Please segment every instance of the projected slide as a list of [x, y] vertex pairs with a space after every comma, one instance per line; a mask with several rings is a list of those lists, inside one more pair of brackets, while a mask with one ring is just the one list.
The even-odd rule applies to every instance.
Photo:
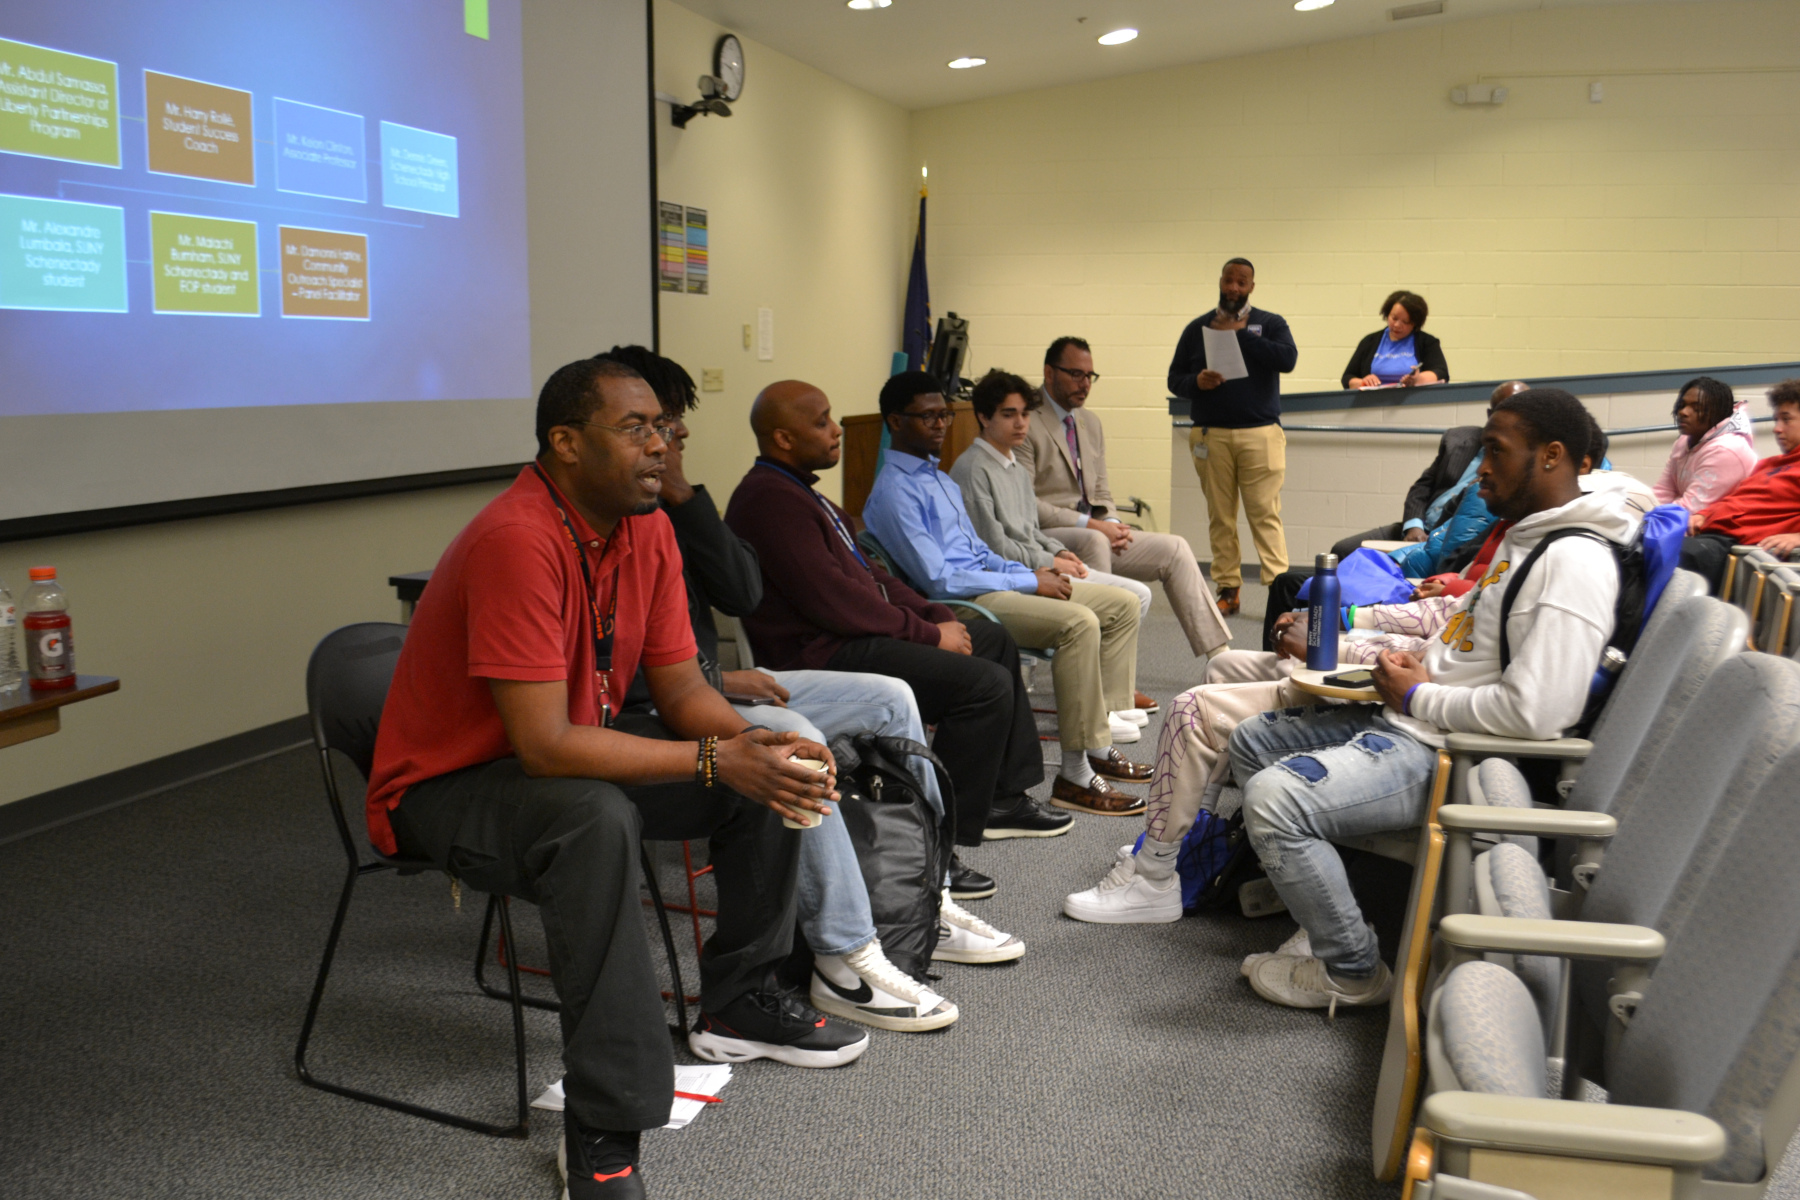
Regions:
[[6, 6], [0, 24], [0, 416], [326, 403], [524, 397], [530, 395], [520, 0], [258, 0], [87, 0], [82, 3]]

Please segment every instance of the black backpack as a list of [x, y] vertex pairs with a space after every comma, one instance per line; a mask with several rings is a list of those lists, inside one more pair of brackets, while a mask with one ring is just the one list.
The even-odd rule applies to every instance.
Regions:
[[[1635, 648], [1646, 614], [1646, 601], [1649, 589], [1645, 555], [1639, 541], [1624, 545], [1587, 528], [1562, 528], [1547, 534], [1512, 574], [1503, 591], [1500, 615], [1500, 659], [1502, 673], [1511, 665], [1508, 623], [1518, 587], [1552, 543], [1568, 537], [1583, 537], [1602, 543], [1612, 551], [1619, 572], [1620, 586], [1615, 603], [1613, 627], [1605, 646], [1618, 650], [1620, 663]], [[1600, 715], [1618, 673], [1598, 663], [1586, 706], [1574, 730], [1576, 736], [1586, 736]]]
[[924, 980], [938, 941], [940, 897], [954, 848], [953, 835], [947, 818], [939, 818], [908, 769], [911, 758], [924, 758], [936, 772], [947, 813], [955, 811], [951, 783], [942, 763], [929, 748], [908, 739], [862, 733], [835, 737], [829, 746], [838, 768], [839, 809], [857, 854], [882, 949], [890, 962], [916, 979]]

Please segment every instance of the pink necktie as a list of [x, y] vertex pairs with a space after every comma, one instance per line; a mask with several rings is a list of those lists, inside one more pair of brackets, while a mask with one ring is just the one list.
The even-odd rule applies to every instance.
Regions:
[[1084, 506], [1087, 500], [1084, 477], [1074, 418], [1072, 414], [1063, 419], [1069, 449], [1076, 473], [1078, 486]]

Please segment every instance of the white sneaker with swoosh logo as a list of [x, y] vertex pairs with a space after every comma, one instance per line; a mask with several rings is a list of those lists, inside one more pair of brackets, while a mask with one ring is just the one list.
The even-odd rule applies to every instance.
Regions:
[[919, 1032], [944, 1028], [959, 1018], [959, 1008], [899, 970], [886, 957], [877, 939], [845, 956], [815, 956], [809, 999], [818, 1010], [878, 1028], [901, 1032]]

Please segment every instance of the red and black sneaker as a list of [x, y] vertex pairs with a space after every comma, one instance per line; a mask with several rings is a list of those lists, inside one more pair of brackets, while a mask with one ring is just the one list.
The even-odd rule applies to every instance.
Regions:
[[637, 1131], [621, 1132], [588, 1130], [578, 1125], [569, 1111], [564, 1109], [564, 1138], [558, 1162], [565, 1179], [564, 1200], [644, 1200], [646, 1193], [638, 1165], [640, 1135]]
[[856, 1026], [827, 1017], [803, 1001], [796, 992], [779, 986], [771, 975], [765, 982], [765, 989], [740, 996], [717, 1013], [704, 1013], [688, 1037], [689, 1049], [697, 1056], [712, 1062], [732, 1063], [765, 1058], [800, 1067], [829, 1068], [845, 1065], [860, 1057], [869, 1045], [869, 1034]]

